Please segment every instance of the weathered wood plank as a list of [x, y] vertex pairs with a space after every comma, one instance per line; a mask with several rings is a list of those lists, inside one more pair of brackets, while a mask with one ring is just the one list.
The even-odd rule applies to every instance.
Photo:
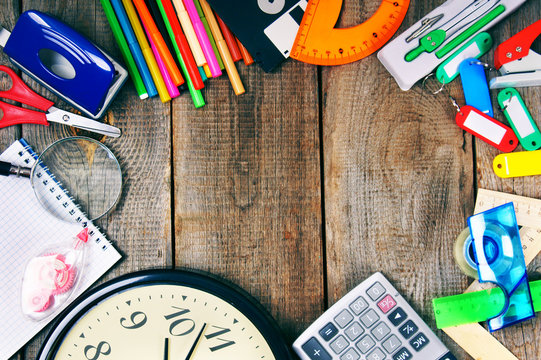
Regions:
[[[12, 29], [20, 12], [19, 2], [15, 1], [1, 0], [0, 5], [3, 10], [0, 13], [0, 26], [6, 29]], [[12, 126], [10, 127], [0, 129], [0, 151], [2, 151], [8, 147], [14, 141], [20, 138], [21, 130], [21, 126]], [[6, 78], [8, 77], [0, 76], [0, 85], [2, 89], [7, 89], [12, 83]], [[9, 66], [9, 58], [2, 52], [0, 52], [0, 64]], [[22, 359], [22, 350], [19, 355], [14, 355], [10, 360]]]
[[[115, 210], [109, 215], [97, 222], [109, 239], [123, 255], [123, 260], [111, 271], [107, 273], [101, 281], [129, 272], [149, 268], [172, 266], [171, 238], [170, 137], [170, 104], [162, 104], [158, 98], [139, 100], [130, 79], [102, 120], [121, 128], [123, 135], [117, 139], [103, 137], [96, 134], [84, 132], [56, 124], [47, 127], [28, 125], [23, 126], [22, 134], [38, 152], [56, 140], [67, 136], [80, 135], [90, 136], [101, 141], [110, 148], [120, 161], [124, 179], [122, 197]], [[122, 59], [99, 1], [54, 1], [23, 1], [23, 10], [36, 9], [54, 15], [82, 33], [122, 63]], [[59, 100], [27, 77], [24, 78], [30, 86], [57, 102], [59, 108], [69, 110], [70, 106]], [[25, 356], [29, 358], [34, 358], [44, 338], [45, 331], [28, 345]]]
[[[492, 165], [494, 157], [500, 152], [480, 140], [475, 140], [475, 145], [477, 164], [476, 168], [478, 176], [477, 181], [478, 187], [537, 198], [541, 198], [541, 178], [537, 176], [509, 179], [501, 179], [494, 174]], [[496, 332], [494, 336], [504, 344], [518, 359], [541, 359], [541, 349], [539, 345], [539, 339], [541, 335], [541, 322], [534, 319]], [[495, 44], [499, 44], [534, 22], [538, 20], [541, 13], [541, 3], [537, 1], [529, 1], [503, 22], [497, 25], [491, 33]], [[517, 88], [537, 125], [541, 126], [541, 87], [530, 87], [528, 88]], [[538, 255], [528, 267], [530, 279], [540, 279], [540, 270], [541, 259]], [[500, 121], [508, 123], [500, 109], [496, 97], [499, 91], [494, 89], [491, 93], [495, 116]], [[539, 53], [539, 38], [533, 48]], [[524, 151], [521, 145], [514, 151]], [[489, 63], [493, 62], [492, 55]]]
[[[374, 55], [355, 63], [333, 68], [323, 68], [322, 88], [323, 94], [323, 153], [327, 266], [328, 305], [332, 304], [358, 283], [375, 271], [382, 271], [428, 323], [435, 329], [430, 300], [435, 297], [461, 292], [467, 285], [467, 279], [454, 263], [452, 252], [454, 240], [466, 225], [465, 219], [473, 210], [473, 157], [470, 139], [464, 137], [454, 120], [455, 109], [444, 95], [435, 96], [419, 85], [406, 92], [402, 91]], [[359, 23], [375, 12], [380, 1], [357, 2], [342, 9], [340, 26], [351, 26]], [[441, 2], [416, 1], [411, 4], [399, 34]], [[440, 332], [442, 339], [460, 359], [465, 357], [464, 353]], [[454, 93], [460, 85], [453, 82], [448, 88]]]
[[289, 61], [275, 73], [265, 74], [255, 65], [248, 67], [237, 63], [247, 90], [246, 94], [236, 97], [232, 91], [226, 76], [210, 80], [204, 93], [208, 104], [202, 109], [194, 110], [192, 105], [175, 102], [173, 112], [174, 128], [175, 237], [176, 265], [205, 270], [221, 276], [239, 285], [257, 298], [276, 318], [289, 339], [298, 334], [322, 309], [323, 287], [318, 109], [316, 73], [315, 67]]

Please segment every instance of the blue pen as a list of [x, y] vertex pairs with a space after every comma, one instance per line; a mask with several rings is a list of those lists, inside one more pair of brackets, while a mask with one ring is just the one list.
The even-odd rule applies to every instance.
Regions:
[[130, 23], [126, 12], [120, 0], [110, 0], [126, 38], [128, 45], [132, 53], [137, 66], [141, 74], [141, 76], [147, 90], [149, 97], [156, 96], [158, 93], [145, 60], [143, 54]]

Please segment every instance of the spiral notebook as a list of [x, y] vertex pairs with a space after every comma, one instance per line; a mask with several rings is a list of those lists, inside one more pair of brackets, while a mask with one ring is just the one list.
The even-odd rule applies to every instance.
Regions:
[[[80, 224], [64, 222], [49, 214], [39, 203], [35, 196], [29, 179], [15, 176], [0, 176], [0, 350], [0, 360], [7, 360], [51, 321], [53, 316], [37, 323], [23, 315], [20, 302], [22, 277], [27, 262], [49, 243], [53, 244], [72, 239], [82, 228], [82, 223], [86, 222], [89, 229], [89, 238], [87, 245], [85, 265], [75, 294], [70, 298], [71, 302], [107, 271], [107, 270], [122, 257], [95, 225], [94, 226], [49, 173], [45, 173], [43, 180], [48, 182], [48, 186], [54, 189], [56, 198], [74, 218], [82, 218]], [[0, 155], [0, 160], [26, 167], [31, 167], [38, 157], [23, 138], [16, 141]], [[69, 300], [64, 306], [68, 306]]]

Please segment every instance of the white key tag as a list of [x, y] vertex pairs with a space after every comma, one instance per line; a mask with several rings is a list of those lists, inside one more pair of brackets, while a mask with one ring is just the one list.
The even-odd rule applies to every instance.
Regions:
[[541, 146], [541, 133], [517, 90], [513, 88], [506, 88], [499, 92], [498, 97], [498, 102], [503, 112], [511, 126], [517, 136], [520, 143], [524, 149], [530, 151], [539, 149]]
[[[515, 134], [511, 128], [473, 107], [468, 105], [459, 108], [459, 109], [455, 119], [458, 126], [475, 136], [503, 152], [511, 152], [517, 147], [519, 142]], [[458, 107], [455, 101], [454, 104]]]

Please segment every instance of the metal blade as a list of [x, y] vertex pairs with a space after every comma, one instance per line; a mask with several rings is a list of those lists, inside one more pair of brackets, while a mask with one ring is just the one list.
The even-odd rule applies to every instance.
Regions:
[[0, 45], [1, 47], [5, 47], [6, 44], [11, 34], [11, 33], [0, 26]]
[[118, 137], [122, 134], [119, 128], [96, 121], [83, 116], [62, 110], [52, 106], [48, 111], [47, 120], [79, 128], [84, 130], [101, 134], [112, 137]]
[[463, 28], [479, 18], [498, 3], [499, 3], [499, 0], [475, 0], [475, 1], [462, 10], [462, 11], [449, 20], [446, 24], [442, 25], [442, 29], [446, 32], [446, 38], [448, 38], [459, 30]]

